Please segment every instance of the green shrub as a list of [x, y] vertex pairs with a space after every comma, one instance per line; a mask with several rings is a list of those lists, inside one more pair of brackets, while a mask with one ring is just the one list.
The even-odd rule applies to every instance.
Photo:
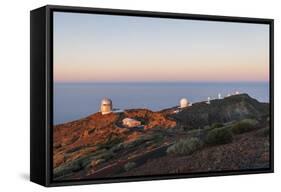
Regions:
[[202, 128], [205, 129], [210, 129], [210, 126], [208, 125], [206, 125]]
[[216, 128], [208, 132], [206, 138], [206, 143], [208, 144], [215, 145], [220, 144], [224, 144], [232, 142], [233, 138], [233, 136], [231, 130], [227, 127], [224, 127], [220, 128]]
[[105, 161], [109, 160], [114, 157], [115, 153], [110, 150], [108, 150], [104, 152], [97, 155], [93, 156], [94, 159], [104, 159]]
[[269, 152], [270, 148], [270, 142], [269, 141], [265, 141], [263, 145], [264, 149], [264, 151]]
[[75, 160], [64, 165], [62, 165], [54, 169], [53, 172], [55, 178], [57, 177], [64, 176], [77, 171], [81, 170], [83, 167], [83, 166], [85, 163], [84, 159], [77, 159], [79, 160]]
[[80, 157], [72, 161], [58, 167], [54, 169], [54, 177], [56, 178], [58, 177], [67, 175], [72, 173], [83, 169], [88, 166], [91, 162], [93, 160], [101, 160], [101, 158], [103, 162], [107, 161], [113, 157], [114, 157], [114, 153], [112, 151], [108, 150], [102, 150], [91, 154]]
[[187, 133], [193, 137], [199, 134], [202, 130], [203, 129], [194, 129], [187, 132]]
[[155, 144], [160, 142], [163, 141], [164, 137], [162, 133], [160, 132], [161, 133], [156, 133], [152, 134], [144, 135], [133, 141], [128, 143], [124, 143], [122, 144], [124, 149], [128, 149], [138, 147], [141, 145], [145, 145], [147, 142], [154, 143], [155, 143]]
[[123, 143], [123, 147], [126, 149], [137, 147], [141, 145], [150, 140], [151, 140], [150, 136], [149, 135], [147, 136], [142, 136], [135, 140], [131, 142], [127, 143]]
[[244, 119], [233, 125], [232, 130], [232, 132], [236, 134], [240, 134], [243, 133], [248, 132], [255, 129], [257, 124], [258, 124], [257, 120], [253, 119]]
[[211, 126], [212, 129], [217, 128], [219, 128], [225, 126], [221, 123], [213, 123]]
[[122, 143], [120, 143], [114, 146], [110, 149], [112, 152], [118, 152], [122, 150], [123, 148], [124, 150], [124, 144]]
[[168, 148], [166, 152], [169, 154], [183, 155], [187, 155], [191, 154], [195, 151], [199, 149], [202, 145], [198, 138], [187, 138], [185, 139], [181, 139], [171, 146], [169, 147]]
[[104, 143], [101, 143], [96, 146], [100, 149], [102, 148], [109, 149], [118, 144], [122, 142], [123, 141], [122, 138], [121, 138], [117, 136], [112, 134], [113, 135], [111, 135], [106, 139]]
[[259, 130], [256, 132], [256, 136], [262, 137], [266, 137], [269, 136], [270, 131], [269, 127], [265, 127], [267, 128], [263, 128]]
[[70, 149], [65, 152], [67, 153], [72, 153], [80, 150], [84, 148], [84, 146], [77, 146], [79, 147], [75, 147]]
[[128, 171], [136, 167], [136, 163], [134, 162], [129, 162], [125, 164], [124, 167], [125, 170]]

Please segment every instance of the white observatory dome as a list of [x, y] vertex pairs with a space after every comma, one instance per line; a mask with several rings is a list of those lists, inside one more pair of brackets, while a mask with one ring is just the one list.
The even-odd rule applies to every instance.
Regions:
[[188, 107], [189, 103], [187, 99], [186, 98], [182, 98], [180, 101], [180, 108], [183, 108]]
[[103, 115], [108, 114], [112, 112], [112, 101], [110, 99], [106, 98], [104, 98], [103, 100], [102, 98], [100, 110], [102, 114]]

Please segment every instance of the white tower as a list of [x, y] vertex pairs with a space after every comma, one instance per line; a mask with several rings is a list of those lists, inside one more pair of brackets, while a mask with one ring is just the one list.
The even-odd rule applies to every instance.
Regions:
[[186, 98], [182, 98], [180, 101], [180, 108], [184, 108], [188, 107], [189, 103], [187, 99]]
[[206, 103], [209, 104], [210, 104], [211, 97], [210, 99], [210, 97], [206, 98], [208, 99]]
[[218, 94], [218, 99], [222, 99], [221, 93]]
[[103, 115], [108, 114], [112, 112], [112, 101], [110, 99], [106, 98], [104, 98], [103, 100], [102, 98], [100, 110], [102, 114]]

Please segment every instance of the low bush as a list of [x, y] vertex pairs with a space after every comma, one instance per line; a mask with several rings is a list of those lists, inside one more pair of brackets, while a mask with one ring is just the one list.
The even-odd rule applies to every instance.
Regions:
[[269, 127], [265, 127], [267, 128], [263, 128], [259, 130], [256, 132], [256, 136], [262, 137], [266, 137], [269, 136], [270, 131]]
[[105, 161], [109, 160], [114, 157], [115, 153], [110, 150], [108, 150], [104, 152], [97, 155], [93, 155], [95, 156], [92, 155], [95, 160], [96, 159], [104, 159]]
[[110, 135], [105, 141], [104, 143], [101, 143], [96, 146], [100, 149], [102, 148], [109, 149], [118, 144], [122, 142], [123, 141], [122, 138], [119, 137], [115, 135]]
[[118, 152], [122, 150], [123, 148], [124, 150], [124, 144], [122, 143], [120, 143], [114, 146], [110, 149], [112, 152]]
[[67, 175], [77, 171], [79, 171], [83, 169], [88, 166], [91, 162], [93, 160], [98, 160], [102, 159], [104, 163], [106, 161], [107, 161], [113, 157], [114, 155], [114, 153], [109, 150], [102, 150], [91, 154], [80, 157], [76, 159], [58, 167], [54, 169], [54, 176], [55, 178]]
[[210, 125], [206, 125], [202, 128], [205, 129], [210, 129]]
[[225, 126], [221, 123], [213, 123], [211, 126], [212, 129], [217, 128], [219, 128]]
[[232, 130], [233, 133], [235, 134], [239, 134], [251, 131], [255, 129], [257, 124], [258, 124], [257, 120], [253, 119], [244, 119], [233, 125]]
[[168, 148], [166, 152], [169, 154], [183, 155], [187, 155], [191, 154], [195, 151], [199, 149], [202, 145], [199, 139], [193, 137], [191, 138], [181, 139], [171, 146], [169, 147]]
[[206, 141], [204, 141], [208, 144], [215, 145], [221, 144], [224, 144], [232, 142], [233, 138], [233, 136], [231, 130], [230, 131], [229, 127], [224, 127], [220, 128], [216, 128], [208, 132], [206, 137]]
[[129, 162], [125, 164], [124, 167], [125, 170], [128, 171], [136, 167], [136, 163], [134, 162]]
[[75, 147], [70, 149], [65, 152], [67, 153], [72, 153], [80, 150], [84, 148], [84, 146], [77, 146], [79, 147]]
[[123, 143], [123, 147], [124, 149], [128, 149], [140, 146], [141, 145], [150, 140], [150, 138], [143, 136], [142, 136], [137, 139], [131, 142], [127, 143]]
[[53, 174], [55, 178], [68, 175], [68, 174], [78, 171], [82, 169], [83, 160], [78, 159], [80, 160], [75, 160], [72, 162], [70, 162], [64, 165], [62, 165], [54, 169]]
[[123, 143], [123, 148], [126, 149], [138, 147], [141, 145], [145, 145], [147, 142], [154, 143], [155, 143], [155, 144], [160, 142], [163, 141], [164, 137], [162, 133], [160, 132], [158, 133], [151, 134], [145, 135], [144, 135], [131, 142], [127, 143]]

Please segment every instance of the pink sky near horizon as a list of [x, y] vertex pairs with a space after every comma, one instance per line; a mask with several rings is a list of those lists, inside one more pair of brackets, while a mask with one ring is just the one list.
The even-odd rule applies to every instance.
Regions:
[[[84, 59], [83, 63], [89, 63], [80, 67], [76, 63], [76, 59], [74, 58], [67, 63], [67, 68], [62, 65], [55, 66], [55, 81], [58, 82], [83, 82], [106, 82], [141, 81], [217, 81], [269, 81], [269, 71], [268, 58], [260, 58], [252, 59], [244, 58], [240, 59], [233, 57], [224, 58], [223, 56], [217, 58], [215, 57], [210, 57], [204, 58], [200, 57], [182, 60], [178, 58], [173, 61], [166, 60], [162, 60], [158, 58], [146, 58], [143, 55], [142, 60], [137, 61], [133, 58], [125, 57], [127, 58], [121, 58], [110, 56], [112, 57], [99, 62], [92, 58]], [[97, 63], [103, 63], [105, 62], [110, 63], [105, 65], [100, 65]], [[143, 62], [152, 64], [149, 65], [143, 65]], [[172, 64], [177, 61], [177, 66]]]

